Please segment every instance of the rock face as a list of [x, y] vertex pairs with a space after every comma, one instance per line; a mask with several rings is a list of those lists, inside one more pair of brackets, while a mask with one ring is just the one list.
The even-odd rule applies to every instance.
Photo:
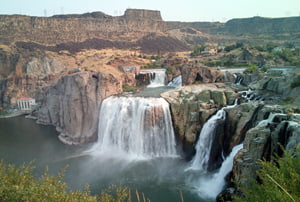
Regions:
[[6, 43], [14, 41], [22, 41], [26, 40], [33, 41], [44, 44], [58, 44], [71, 41], [76, 42], [84, 41], [88, 39], [101, 37], [107, 39], [111, 37], [121, 36], [121, 33], [132, 32], [136, 32], [136, 34], [141, 34], [141, 32], [163, 32], [165, 26], [158, 11], [136, 10], [131, 9], [126, 11], [124, 16], [116, 17], [105, 15], [93, 17], [86, 15], [83, 17], [76, 16], [64, 18], [60, 16], [56, 16], [48, 18], [42, 17], [33, 17], [17, 15], [7, 16], [9, 15], [0, 15], [0, 22], [3, 22], [0, 27], [1, 32], [0, 37], [2, 43], [5, 37]]
[[269, 69], [266, 73], [242, 74], [238, 75], [242, 80], [241, 85], [247, 86], [253, 90], [257, 96], [261, 96], [265, 101], [277, 104], [280, 102], [284, 104], [292, 104], [296, 105], [296, 106], [300, 104], [300, 93], [299, 95], [300, 90], [299, 86], [291, 87], [291, 82], [297, 82], [298, 77], [300, 77], [300, 69], [296, 67], [296, 68], [289, 67], [291, 68], [273, 68]]
[[209, 83], [222, 82], [223, 80], [223, 75], [221, 71], [212, 69], [208, 67], [202, 66], [199, 64], [193, 63], [189, 63], [181, 68], [182, 80], [183, 85], [188, 85], [198, 83]]
[[61, 141], [67, 144], [79, 144], [87, 142], [95, 141], [97, 137], [98, 123], [99, 107], [103, 99], [109, 96], [123, 92], [122, 91], [122, 78], [118, 78], [112, 74], [104, 73], [83, 72], [75, 74], [62, 77], [59, 81], [46, 92], [45, 99], [37, 113], [38, 115], [38, 123], [54, 125], [60, 133], [59, 137]]
[[26, 96], [34, 97], [38, 103], [41, 99], [42, 94], [45, 90], [52, 83], [57, 81], [57, 78], [65, 74], [66, 73], [66, 69], [65, 65], [61, 62], [51, 57], [44, 54], [34, 53], [30, 53], [24, 52], [22, 54], [15, 50], [0, 50], [0, 107], [6, 108], [10, 107], [16, 103], [16, 99], [21, 97]]
[[165, 52], [187, 51], [191, 49], [179, 40], [167, 34], [165, 28], [165, 23], [162, 19], [159, 11], [135, 9], [128, 9], [123, 16], [116, 17], [110, 16], [100, 12], [90, 13], [79, 15], [61, 15], [50, 17], [35, 17], [16, 15], [0, 15], [0, 44], [11, 45], [15, 44], [17, 47], [29, 50], [34, 50], [39, 49], [58, 52], [62, 50], [66, 50], [70, 52], [78, 52], [84, 49], [98, 49], [110, 48], [138, 50], [144, 53], [156, 54], [158, 50], [162, 53]]
[[[290, 113], [287, 107], [276, 105], [260, 105], [256, 113], [254, 113], [247, 118], [252, 125], [248, 131], [244, 131], [243, 149], [239, 151], [235, 158], [232, 172], [228, 181], [230, 185], [236, 188], [241, 187], [247, 187], [250, 179], [256, 179], [256, 171], [259, 169], [258, 160], [268, 160], [272, 159], [274, 154], [281, 156], [283, 152], [280, 146], [281, 145], [292, 152], [298, 144], [298, 147], [300, 144], [299, 134], [300, 130], [300, 115], [295, 113]], [[229, 188], [224, 193], [228, 192], [233, 188]], [[244, 104], [254, 105], [250, 103], [246, 103]], [[232, 181], [236, 183], [233, 186]], [[228, 117], [230, 117], [230, 111]], [[245, 122], [242, 119], [241, 122]], [[230, 194], [233, 194], [232, 190]], [[239, 115], [236, 118], [238, 119]]]
[[195, 144], [199, 130], [210, 116], [215, 113], [217, 109], [227, 105], [233, 104], [237, 94], [230, 89], [226, 89], [224, 85], [220, 84], [204, 84], [200, 85], [185, 86], [171, 91], [169, 91], [161, 94], [161, 96], [167, 100], [170, 104], [174, 130], [179, 139], [183, 142], [183, 148], [189, 158], [194, 152], [192, 145]]
[[34, 57], [27, 63], [25, 68], [26, 73], [29, 77], [43, 79], [48, 76], [52, 75], [54, 76], [60, 73], [62, 73], [65, 69], [65, 67], [60, 61], [51, 59], [48, 57], [44, 57], [39, 59]]

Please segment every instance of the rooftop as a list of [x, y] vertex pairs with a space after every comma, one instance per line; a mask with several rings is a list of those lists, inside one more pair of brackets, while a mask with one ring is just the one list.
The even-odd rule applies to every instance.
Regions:
[[35, 100], [33, 98], [27, 97], [23, 97], [18, 100]]

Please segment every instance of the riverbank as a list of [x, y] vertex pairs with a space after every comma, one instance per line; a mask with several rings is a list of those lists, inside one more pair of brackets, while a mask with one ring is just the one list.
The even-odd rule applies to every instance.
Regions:
[[14, 112], [6, 114], [7, 115], [0, 115], [0, 119], [3, 118], [10, 118], [19, 116], [24, 115], [26, 115], [30, 113], [31, 112], [25, 111], [14, 111]]

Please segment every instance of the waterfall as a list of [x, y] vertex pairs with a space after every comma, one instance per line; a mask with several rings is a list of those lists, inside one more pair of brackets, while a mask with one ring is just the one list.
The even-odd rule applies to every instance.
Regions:
[[176, 146], [172, 123], [169, 108], [169, 104], [162, 98], [123, 97], [109, 97], [102, 102], [99, 118], [99, 124], [98, 141], [92, 151], [105, 152], [126, 154], [135, 158], [138, 157], [144, 158], [155, 157], [176, 156]]
[[168, 83], [168, 86], [178, 88], [182, 86], [182, 76], [180, 75], [174, 78], [173, 79], [173, 80]]
[[150, 88], [165, 86], [165, 84], [166, 70], [164, 69], [158, 69], [156, 70], [152, 70], [150, 78], [150, 84], [146, 87], [152, 87]]
[[212, 144], [218, 124], [218, 121], [227, 119], [226, 118], [226, 114], [225, 109], [232, 108], [236, 106], [237, 102], [237, 99], [234, 104], [226, 107], [224, 107], [221, 109], [206, 122], [203, 126], [198, 139], [196, 147], [196, 154], [193, 159], [191, 165], [189, 169], [206, 171], [208, 166]]
[[199, 193], [203, 196], [204, 195], [210, 198], [215, 198], [223, 189], [226, 183], [225, 178], [228, 173], [232, 170], [233, 164], [233, 160], [238, 151], [243, 148], [243, 144], [240, 144], [235, 146], [232, 150], [230, 154], [223, 162], [218, 172], [216, 172], [213, 176], [208, 178], [209, 179], [202, 179], [200, 180], [200, 184], [198, 185], [199, 189]]

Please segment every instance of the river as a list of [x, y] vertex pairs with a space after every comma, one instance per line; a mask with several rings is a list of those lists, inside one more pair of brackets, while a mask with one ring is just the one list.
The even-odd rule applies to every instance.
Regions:
[[58, 134], [53, 126], [45, 126], [36, 124], [33, 120], [21, 116], [7, 119], [0, 119], [0, 158], [9, 163], [20, 164], [33, 161], [34, 159], [35, 173], [39, 174], [43, 173], [45, 166], [49, 166], [50, 173], [56, 174], [67, 165], [69, 166], [66, 171], [64, 179], [68, 184], [71, 189], [83, 189], [85, 184], [89, 184], [92, 194], [97, 194], [112, 184], [119, 185], [124, 185], [130, 187], [133, 193], [136, 189], [142, 193], [153, 202], [159, 201], [170, 202], [181, 201], [180, 192], [182, 192], [185, 201], [214, 201], [210, 199], [201, 198], [197, 192], [196, 188], [191, 184], [189, 179], [195, 180], [194, 174], [183, 172], [187, 166], [187, 162], [180, 157], [168, 158], [159, 158], [136, 160], [130, 160], [122, 158], [116, 154], [110, 154], [95, 156], [86, 154], [86, 151], [93, 145], [73, 146], [65, 145], [58, 140], [57, 136]]

